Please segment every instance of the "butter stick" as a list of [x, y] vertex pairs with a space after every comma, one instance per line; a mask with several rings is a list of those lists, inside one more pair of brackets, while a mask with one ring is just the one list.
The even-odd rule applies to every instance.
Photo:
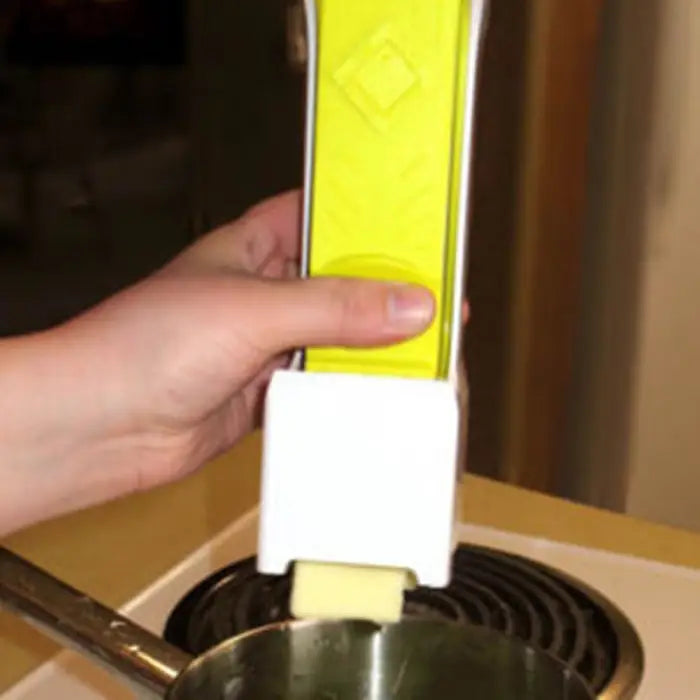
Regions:
[[414, 587], [414, 580], [410, 572], [401, 569], [309, 562], [298, 562], [294, 569], [291, 609], [293, 615], [299, 619], [358, 619], [384, 623], [397, 622], [401, 617], [405, 589]]

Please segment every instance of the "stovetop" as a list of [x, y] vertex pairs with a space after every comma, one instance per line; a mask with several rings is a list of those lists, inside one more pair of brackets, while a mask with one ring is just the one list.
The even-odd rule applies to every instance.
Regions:
[[[615, 699], [629, 697], [640, 683], [643, 666], [643, 652], [638, 636], [628, 619], [603, 597], [561, 573], [525, 558], [482, 547], [462, 544], [454, 556], [452, 582], [446, 590], [419, 588], [406, 594], [404, 617], [448, 621], [458, 624], [484, 626], [521, 639], [554, 655], [580, 674], [600, 696], [607, 692]], [[255, 559], [249, 558], [221, 569], [193, 587], [170, 614], [165, 629], [165, 638], [189, 653], [200, 654], [233, 636], [265, 625], [290, 619], [290, 578], [264, 576], [257, 573]]]
[[[696, 651], [700, 646], [700, 571], [466, 524], [458, 526], [458, 539], [467, 545], [469, 567], [486, 560], [485, 573], [470, 583], [457, 576], [446, 595], [451, 599], [455, 591], [464, 617], [477, 625], [488, 619], [519, 633], [539, 638], [541, 644], [558, 645], [569, 658], [579, 658], [578, 667], [590, 678], [603, 678], [612, 658], [616, 658], [618, 685], [614, 675], [598, 696], [599, 700], [621, 700], [624, 677], [636, 678], [636, 670], [630, 675], [628, 648], [633, 648], [637, 638], [628, 639], [630, 620], [638, 633], [644, 649], [644, 668], [640, 686], [629, 700], [699, 700]], [[200, 583], [215, 578], [217, 592], [225, 592], [224, 579], [236, 573], [242, 582], [245, 570], [250, 571], [257, 537], [257, 511], [251, 511], [184, 560], [119, 610], [154, 633], [162, 634], [177, 609], [184, 610], [183, 595], [193, 606], [199, 595], [211, 588]], [[64, 651], [2, 696], [2, 700], [133, 700], [133, 696], [105, 672], [70, 651]], [[273, 600], [279, 600], [278, 612], [249, 612], [236, 618], [236, 605], [230, 607], [235, 625], [256, 624], [267, 615], [284, 616], [285, 597], [276, 598], [284, 589], [285, 579], [272, 579]], [[455, 601], [445, 602], [439, 594], [430, 608], [446, 615], [455, 615]], [[501, 585], [487, 595], [490, 575], [497, 572]], [[418, 591], [408, 607], [425, 604], [424, 591]], [[261, 593], [249, 594], [251, 601], [268, 601], [265, 585]], [[522, 575], [521, 564], [534, 571], [536, 583]], [[200, 596], [198, 604], [207, 606], [216, 596]], [[614, 655], [610, 645], [609, 626], [615, 630]], [[198, 643], [209, 644], [205, 625]], [[460, 553], [454, 564], [457, 571], [464, 555]], [[572, 576], [585, 584], [573, 583]]]

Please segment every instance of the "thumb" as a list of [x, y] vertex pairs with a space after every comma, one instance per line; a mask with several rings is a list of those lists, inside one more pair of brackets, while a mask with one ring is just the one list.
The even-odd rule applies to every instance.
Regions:
[[432, 293], [422, 287], [362, 280], [334, 278], [316, 278], [266, 284], [256, 307], [265, 311], [256, 320], [263, 319], [259, 341], [267, 351], [274, 354], [293, 348], [311, 346], [371, 347], [390, 345], [418, 335], [429, 327], [435, 315], [435, 302]]

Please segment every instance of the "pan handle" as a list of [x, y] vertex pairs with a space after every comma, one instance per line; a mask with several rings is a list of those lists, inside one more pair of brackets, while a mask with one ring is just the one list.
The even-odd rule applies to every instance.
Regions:
[[0, 606], [9, 609], [58, 642], [70, 646], [128, 682], [155, 697], [164, 697], [176, 678], [191, 662], [192, 658], [149, 632], [9, 551], [0, 547]]

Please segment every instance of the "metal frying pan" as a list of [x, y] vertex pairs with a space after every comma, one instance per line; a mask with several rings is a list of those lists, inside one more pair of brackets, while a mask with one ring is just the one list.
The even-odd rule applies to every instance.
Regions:
[[0, 548], [0, 603], [62, 643], [72, 646], [132, 685], [141, 696], [171, 700], [295, 700], [299, 699], [354, 700], [416, 700], [424, 697], [446, 700], [594, 700], [595, 696], [575, 673], [550, 656], [492, 631], [476, 627], [460, 627], [441, 622], [407, 621], [385, 627], [363, 622], [292, 622], [261, 629], [228, 641], [195, 659], [5, 549]]

